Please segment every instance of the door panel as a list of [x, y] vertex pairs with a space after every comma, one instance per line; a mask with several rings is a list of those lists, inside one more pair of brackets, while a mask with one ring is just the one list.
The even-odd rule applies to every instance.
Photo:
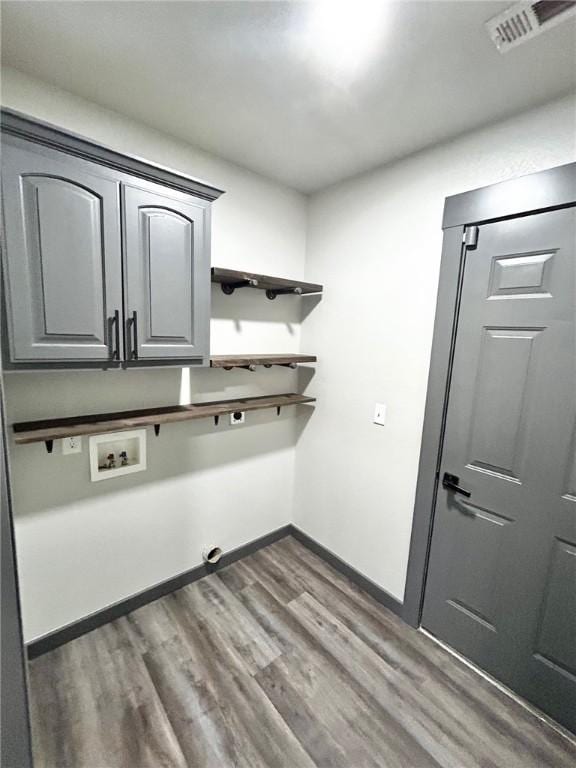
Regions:
[[553, 257], [552, 252], [528, 255], [516, 255], [494, 259], [492, 269], [488, 297], [492, 299], [503, 298], [509, 298], [550, 297], [551, 295], [546, 287], [552, 266], [551, 261]]
[[480, 226], [477, 248], [466, 253], [440, 475], [446, 472], [458, 476], [460, 486], [472, 493], [469, 499], [440, 485], [437, 498], [422, 622], [423, 626], [567, 726], [576, 730], [576, 470], [575, 463], [576, 385], [576, 210], [566, 209]]
[[[193, 342], [193, 314], [191, 310], [193, 303], [193, 260], [188, 257], [194, 250], [194, 222], [179, 214], [159, 209], [141, 209], [140, 215], [143, 219], [141, 225], [146, 234], [146, 251], [149, 269], [150, 315], [150, 334], [152, 338], [172, 339], [188, 343]], [[174, 275], [178, 275], [180, 280], [177, 286], [174, 285]]]
[[576, 502], [576, 431], [571, 444], [567, 462], [567, 482], [565, 488], [564, 498], [569, 501]]
[[206, 303], [209, 299], [210, 279], [206, 235], [206, 209], [201, 200], [196, 205], [174, 193], [174, 197], [167, 196], [165, 191], [151, 186], [145, 189], [129, 186], [124, 187], [124, 205], [126, 225], [126, 253], [127, 301], [132, 359], [201, 358], [208, 355], [208, 332]]
[[556, 538], [553, 545], [550, 570], [546, 592], [542, 605], [542, 616], [534, 649], [535, 655], [548, 660], [566, 671], [572, 678], [576, 679], [576, 547]]
[[[464, 614], [466, 627], [470, 620], [478, 624], [477, 631], [482, 635], [487, 631], [498, 632], [499, 614], [497, 600], [494, 599], [494, 592], [505, 575], [500, 555], [501, 549], [507, 546], [509, 537], [513, 534], [511, 521], [492, 511], [481, 508], [465, 500], [457, 501], [460, 508], [458, 517], [455, 523], [455, 534], [460, 542], [460, 546], [449, 566], [449, 581], [452, 582], [448, 602], [452, 608]], [[493, 585], [492, 593], [484, 588], [487, 583]]]
[[[473, 401], [474, 412], [470, 427], [470, 443], [468, 468], [477, 469], [519, 482], [522, 471], [522, 459], [526, 434], [526, 400], [529, 395], [530, 381], [534, 374], [535, 347], [541, 329], [522, 330], [513, 328], [488, 328], [484, 330], [480, 353], [480, 360], [477, 373], [477, 385]], [[504, 380], [507, 386], [501, 386]]]
[[[75, 332], [103, 343], [101, 317], [98, 311], [104, 304], [102, 277], [102, 257], [100, 237], [102, 230], [100, 199], [94, 193], [68, 181], [56, 178], [28, 176], [23, 179], [24, 216], [27, 223], [29, 242], [35, 243], [36, 257], [31, 264], [36, 270], [34, 285], [40, 289], [36, 298], [43, 304], [44, 329], [37, 328], [38, 335], [43, 332], [46, 337], [64, 335], [70, 332], [70, 318], [74, 318]], [[86, 254], [86, 260], [74, 258], [78, 253]]]
[[5, 273], [12, 360], [17, 361], [69, 360], [74, 361], [109, 360], [112, 348], [110, 317], [122, 307], [120, 233], [117, 183], [97, 176], [97, 169], [68, 157], [61, 160], [7, 145], [3, 150], [3, 179], [5, 218]]

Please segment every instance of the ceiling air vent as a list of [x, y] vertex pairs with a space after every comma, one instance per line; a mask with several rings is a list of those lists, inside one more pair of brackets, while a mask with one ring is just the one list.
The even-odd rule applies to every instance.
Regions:
[[492, 40], [500, 52], [504, 53], [528, 40], [533, 38], [570, 17], [576, 15], [576, 0], [538, 0], [534, 2], [520, 2], [486, 22], [486, 27]]

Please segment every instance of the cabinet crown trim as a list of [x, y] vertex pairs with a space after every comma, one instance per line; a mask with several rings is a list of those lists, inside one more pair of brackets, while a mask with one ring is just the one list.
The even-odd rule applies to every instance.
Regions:
[[117, 151], [76, 134], [69, 132], [45, 122], [36, 120], [13, 110], [2, 109], [0, 113], [2, 132], [14, 136], [46, 146], [89, 161], [140, 177], [149, 181], [158, 182], [170, 187], [196, 196], [211, 202], [219, 198], [225, 191], [167, 167], [148, 161], [135, 155], [121, 153]]

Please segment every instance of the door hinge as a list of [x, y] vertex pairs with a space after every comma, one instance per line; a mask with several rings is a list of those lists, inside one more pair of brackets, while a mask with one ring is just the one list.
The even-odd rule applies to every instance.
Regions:
[[465, 228], [463, 235], [463, 242], [467, 249], [471, 249], [476, 247], [478, 242], [478, 237], [479, 229], [477, 225], [473, 225]]

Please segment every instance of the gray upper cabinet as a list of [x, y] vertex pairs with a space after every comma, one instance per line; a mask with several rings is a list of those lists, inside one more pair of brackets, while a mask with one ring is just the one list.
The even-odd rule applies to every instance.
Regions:
[[168, 169], [95, 145], [81, 138], [4, 110], [2, 168], [3, 218], [2, 259], [3, 308], [7, 319], [3, 353], [7, 368], [92, 367], [186, 364], [201, 365], [209, 364], [210, 276], [210, 204], [222, 191]]
[[113, 325], [118, 323], [122, 304], [121, 277], [121, 247], [119, 205], [119, 184], [100, 175], [98, 166], [67, 158], [60, 160], [6, 143], [3, 148], [2, 182], [4, 207], [4, 273], [10, 354], [12, 362], [73, 361], [108, 361], [121, 353], [115, 346], [117, 334]]
[[127, 313], [126, 324], [127, 358], [131, 361], [207, 358], [209, 354], [209, 317], [210, 271], [208, 242], [209, 204], [199, 199], [192, 201], [189, 196], [151, 184], [139, 186], [123, 185], [123, 205], [125, 226], [126, 300]]

